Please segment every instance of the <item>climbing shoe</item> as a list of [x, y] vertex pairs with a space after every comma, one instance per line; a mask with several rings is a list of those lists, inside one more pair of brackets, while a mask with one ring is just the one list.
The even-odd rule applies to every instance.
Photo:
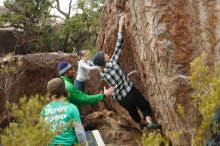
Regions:
[[148, 125], [144, 123], [140, 123], [139, 126], [142, 131], [146, 126], [147, 129]]
[[147, 128], [152, 129], [160, 129], [162, 126], [156, 123], [151, 123], [147, 125]]

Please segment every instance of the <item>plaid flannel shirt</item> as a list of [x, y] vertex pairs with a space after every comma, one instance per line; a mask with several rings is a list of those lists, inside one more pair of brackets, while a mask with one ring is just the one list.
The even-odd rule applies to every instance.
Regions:
[[127, 95], [130, 91], [132, 87], [133, 83], [128, 79], [127, 75], [122, 69], [119, 63], [119, 59], [121, 54], [124, 37], [122, 32], [119, 32], [118, 34], [118, 38], [117, 40], [115, 49], [113, 54], [110, 60], [106, 65], [104, 68], [104, 70], [101, 74], [102, 78], [112, 87], [115, 87], [115, 91], [112, 96], [113, 100], [120, 100]]

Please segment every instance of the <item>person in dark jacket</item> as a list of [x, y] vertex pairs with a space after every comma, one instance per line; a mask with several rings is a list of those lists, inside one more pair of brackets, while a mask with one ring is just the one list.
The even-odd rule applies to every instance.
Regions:
[[[124, 38], [122, 30], [124, 25], [125, 17], [122, 15], [119, 21], [119, 27], [118, 36], [115, 49], [113, 54], [111, 58], [107, 54], [102, 51], [98, 51], [94, 57], [93, 56], [93, 61], [95, 65], [102, 66], [104, 66], [103, 73], [102, 71], [101, 75], [104, 80], [110, 87], [114, 87], [115, 89], [114, 93], [112, 95], [113, 100], [118, 101], [119, 104], [126, 109], [131, 117], [135, 122], [139, 124], [141, 130], [145, 127], [154, 129], [161, 128], [161, 125], [158, 124], [153, 122], [151, 116], [151, 111], [150, 107], [148, 103], [140, 92], [128, 78], [127, 74], [126, 73], [121, 67], [119, 61], [122, 49], [122, 46]], [[138, 112], [138, 107], [143, 114], [146, 120], [147, 124], [141, 122], [141, 118]]]

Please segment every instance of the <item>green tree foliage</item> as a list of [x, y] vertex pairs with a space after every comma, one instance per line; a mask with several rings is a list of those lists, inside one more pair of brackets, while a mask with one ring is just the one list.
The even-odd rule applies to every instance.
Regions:
[[[14, 33], [15, 38], [16, 36], [16, 43], [15, 50], [23, 50], [21, 52], [29, 53], [36, 52], [55, 51], [60, 50], [64, 52], [68, 52], [79, 51], [82, 49], [94, 49], [96, 41], [98, 35], [98, 31], [100, 24], [100, 17], [102, 8], [104, 4], [104, 0], [77, 0], [77, 6], [73, 8], [72, 5], [72, 1], [70, 1], [69, 6], [68, 12], [62, 11], [60, 6], [61, 0], [5, 0], [4, 4], [7, 9], [7, 13], [0, 17], [0, 27], [11, 27], [15, 28]], [[50, 10], [55, 7], [59, 13], [64, 16], [59, 16], [51, 15]], [[56, 20], [51, 18], [60, 18], [64, 22], [55, 23]]]
[[177, 113], [181, 115], [183, 117], [185, 117], [185, 112], [184, 108], [181, 104], [177, 104], [177, 108], [176, 109]]
[[55, 135], [51, 131], [46, 128], [45, 129], [45, 124], [43, 120], [39, 120], [39, 114], [44, 105], [48, 102], [45, 98], [46, 97], [37, 96], [33, 96], [28, 99], [25, 97], [20, 100], [19, 104], [17, 104], [13, 103], [10, 107], [12, 107], [11, 112], [11, 113], [15, 120], [14, 122], [10, 124], [8, 128], [4, 129], [2, 135], [0, 136], [1, 138], [1, 143], [5, 146], [17, 146], [22, 144], [24, 146], [44, 146], [48, 144], [51, 140], [51, 138]]
[[1, 27], [12, 27], [16, 30], [14, 30], [14, 35], [16, 38], [16, 44], [15, 49], [25, 48], [27, 50], [31, 50], [31, 52], [36, 51], [43, 51], [47, 49], [47, 47], [50, 47], [50, 39], [48, 39], [51, 35], [53, 32], [51, 19], [49, 18], [49, 14], [51, 6], [51, 1], [49, 0], [5, 0], [4, 5], [7, 9], [8, 10], [6, 14], [4, 14], [0, 17], [0, 21]]
[[64, 51], [77, 51], [77, 52], [83, 49], [94, 49], [95, 47], [96, 40], [98, 35], [98, 31], [100, 24], [100, 17], [102, 8], [104, 4], [104, 0], [99, 0], [95, 1], [91, 0], [78, 0], [77, 3], [77, 8], [74, 10], [76, 11], [75, 15], [66, 20], [64, 26], [61, 30], [61, 33], [63, 37], [68, 36], [69, 38], [65, 45], [65, 47], [66, 47]]
[[141, 142], [143, 146], [169, 146], [169, 142], [164, 138], [162, 137], [160, 133], [156, 132], [151, 132], [153, 133], [149, 133], [147, 136], [145, 133], [141, 139]]
[[191, 64], [191, 84], [195, 91], [195, 93], [193, 97], [194, 101], [195, 104], [202, 116], [202, 119], [201, 124], [196, 130], [195, 138], [193, 140], [193, 144], [196, 145], [202, 145], [202, 142], [207, 134], [207, 131], [211, 131], [208, 128], [209, 126], [216, 108], [219, 104], [220, 98], [220, 62], [216, 62], [213, 66], [208, 66], [207, 61], [207, 55], [202, 53], [201, 57], [196, 58]]

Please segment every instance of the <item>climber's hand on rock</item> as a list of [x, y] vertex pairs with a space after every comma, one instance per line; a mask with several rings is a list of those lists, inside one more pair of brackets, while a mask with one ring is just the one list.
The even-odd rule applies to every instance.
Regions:
[[123, 26], [125, 22], [125, 15], [123, 14], [121, 14], [119, 21], [119, 27], [123, 27]]
[[125, 15], [121, 15], [119, 21], [119, 32], [123, 32], [123, 28], [125, 21]]

